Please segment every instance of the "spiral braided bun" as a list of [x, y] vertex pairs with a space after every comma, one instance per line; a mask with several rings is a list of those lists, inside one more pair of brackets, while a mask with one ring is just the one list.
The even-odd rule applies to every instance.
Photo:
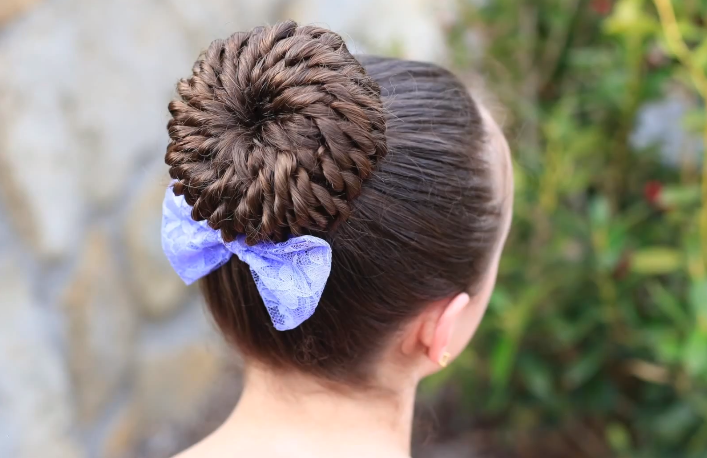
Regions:
[[296, 23], [289, 21], [234, 34], [226, 40], [215, 40], [194, 64], [192, 76], [177, 83], [178, 97], [168, 105], [172, 118], [167, 125], [171, 140], [165, 157], [176, 195], [182, 195], [193, 208], [192, 216], [196, 221], [207, 220], [210, 227], [221, 231], [224, 240], [229, 241], [243, 233], [251, 244], [264, 240], [281, 241], [289, 236], [326, 231], [347, 218], [351, 211], [351, 201], [360, 194], [363, 180], [369, 177], [378, 160], [386, 154], [385, 123], [379, 88], [350, 53], [339, 35], [319, 27], [298, 27]]

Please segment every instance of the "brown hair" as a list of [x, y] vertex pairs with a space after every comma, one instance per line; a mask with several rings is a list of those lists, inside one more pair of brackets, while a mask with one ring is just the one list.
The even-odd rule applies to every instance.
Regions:
[[166, 156], [176, 195], [183, 194], [193, 209], [192, 217], [220, 230], [226, 241], [244, 233], [249, 243], [284, 240], [291, 235], [312, 234], [327, 240], [332, 248], [332, 270], [315, 315], [293, 330], [282, 332], [274, 330], [247, 265], [235, 257], [201, 280], [208, 305], [220, 329], [247, 356], [279, 369], [294, 369], [338, 382], [366, 383], [378, 352], [403, 322], [417, 315], [425, 304], [463, 291], [473, 291], [482, 280], [499, 234], [500, 210], [485, 151], [485, 133], [479, 111], [462, 84], [450, 72], [431, 64], [374, 57], [352, 57], [339, 35], [319, 27], [299, 27], [293, 22], [285, 22], [214, 41], [195, 63], [192, 77], [178, 82], [178, 99], [170, 102], [169, 145]]

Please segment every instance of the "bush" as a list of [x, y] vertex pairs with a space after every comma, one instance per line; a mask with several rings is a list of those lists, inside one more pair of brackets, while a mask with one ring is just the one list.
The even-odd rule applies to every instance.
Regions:
[[[451, 370], [428, 382], [428, 390], [442, 381], [464, 392], [461, 401], [495, 423], [497, 440], [517, 450], [549, 457], [553, 449], [561, 456], [707, 457], [707, 209], [700, 204], [706, 182], [700, 167], [707, 134], [704, 98], [707, 94], [707, 1], [623, 0], [496, 0], [461, 2], [458, 20], [450, 26], [449, 39], [457, 71], [481, 73], [490, 91], [498, 98], [516, 164], [515, 220], [502, 265], [498, 285], [485, 320], [472, 345]], [[684, 117], [669, 110], [661, 113], [660, 106], [685, 107]]]

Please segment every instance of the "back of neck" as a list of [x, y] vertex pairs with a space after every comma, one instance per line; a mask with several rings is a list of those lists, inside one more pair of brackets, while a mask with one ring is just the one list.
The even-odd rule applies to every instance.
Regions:
[[331, 457], [366, 456], [405, 457], [409, 457], [415, 391], [417, 383], [411, 382], [396, 391], [383, 389], [360, 391], [353, 387], [332, 388], [309, 377], [296, 374], [277, 374], [251, 366], [246, 372], [244, 391], [236, 408], [223, 426], [215, 433], [233, 441], [234, 449], [248, 450], [249, 456], [286, 456]]

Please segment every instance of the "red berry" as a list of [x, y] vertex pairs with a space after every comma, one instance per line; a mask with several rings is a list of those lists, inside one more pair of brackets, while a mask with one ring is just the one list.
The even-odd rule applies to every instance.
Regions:
[[653, 180], [646, 183], [644, 187], [643, 194], [644, 192], [644, 197], [649, 203], [653, 204], [657, 204], [663, 187], [662, 183], [658, 181]]
[[607, 15], [611, 12], [612, 6], [612, 0], [592, 0], [591, 4], [591, 8], [597, 13], [601, 15]]

